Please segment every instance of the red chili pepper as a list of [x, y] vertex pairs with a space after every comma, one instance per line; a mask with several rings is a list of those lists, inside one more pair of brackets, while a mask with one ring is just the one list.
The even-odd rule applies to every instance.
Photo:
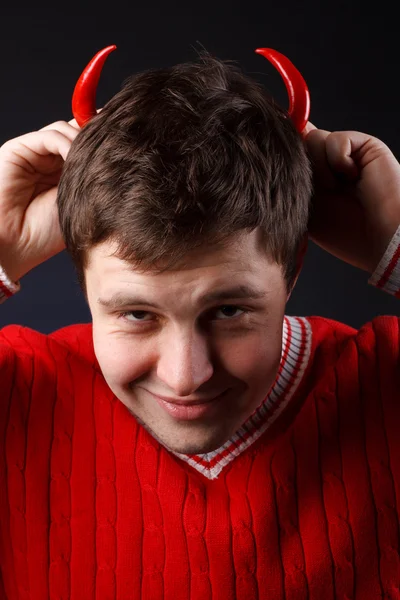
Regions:
[[[300, 134], [304, 129], [307, 123], [310, 111], [310, 97], [307, 85], [303, 77], [287, 57], [275, 50], [268, 48], [256, 49], [256, 53], [261, 54], [275, 66], [283, 78], [289, 95], [289, 114]], [[72, 112], [79, 126], [85, 125], [96, 113], [96, 91], [102, 68], [108, 55], [116, 49], [116, 45], [111, 45], [98, 52], [92, 59], [82, 73], [75, 87], [72, 102]]]
[[101, 72], [106, 59], [111, 52], [116, 49], [116, 45], [111, 45], [99, 51], [91, 60], [82, 73], [75, 87], [72, 100], [72, 109], [73, 115], [80, 127], [83, 127], [96, 113], [96, 91]]
[[289, 115], [298, 131], [302, 133], [308, 121], [310, 110], [310, 94], [306, 83], [303, 77], [293, 64], [287, 57], [275, 50], [268, 48], [258, 48], [255, 52], [262, 55], [274, 65], [281, 75], [285, 83], [289, 97]]

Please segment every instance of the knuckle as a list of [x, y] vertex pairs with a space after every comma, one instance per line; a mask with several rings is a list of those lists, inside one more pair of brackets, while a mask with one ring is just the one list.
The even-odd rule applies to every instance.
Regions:
[[19, 145], [21, 136], [18, 137], [14, 138], [13, 138], [4, 142], [0, 147], [0, 153], [3, 154], [7, 154], [13, 152], [18, 145]]
[[61, 132], [55, 129], [50, 129], [46, 131], [44, 131], [42, 135], [46, 138], [49, 144], [51, 140], [64, 141], [65, 137]]
[[62, 120], [59, 120], [53, 123], [54, 128], [55, 127], [63, 127], [68, 126], [68, 123], [66, 121]]
[[5, 141], [0, 147], [0, 150], [6, 150], [10, 147], [11, 143], [11, 140], [9, 140]]

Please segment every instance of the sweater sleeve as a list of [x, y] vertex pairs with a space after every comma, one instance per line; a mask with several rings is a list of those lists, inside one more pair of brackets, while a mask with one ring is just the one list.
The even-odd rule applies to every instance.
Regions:
[[378, 264], [374, 272], [369, 279], [368, 283], [400, 299], [400, 226], [399, 226], [388, 246], [381, 260]]
[[9, 277], [0, 264], [0, 305], [4, 302], [10, 297], [19, 291], [20, 291], [21, 287], [20, 282], [13, 282]]

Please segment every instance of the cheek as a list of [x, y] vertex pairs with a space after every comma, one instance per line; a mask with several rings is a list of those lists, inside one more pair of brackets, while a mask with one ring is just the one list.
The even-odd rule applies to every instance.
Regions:
[[258, 379], [260, 378], [265, 379], [268, 374], [274, 372], [278, 368], [280, 361], [282, 346], [282, 337], [278, 332], [274, 334], [270, 332], [261, 332], [243, 339], [240, 343], [228, 345], [224, 354], [224, 369], [239, 379], [245, 380]]
[[132, 339], [124, 338], [118, 338], [112, 335], [103, 335], [99, 332], [94, 332], [93, 337], [94, 348], [96, 356], [103, 374], [110, 387], [123, 386], [127, 385], [134, 380], [140, 377], [150, 369], [149, 352], [140, 344], [132, 343]]

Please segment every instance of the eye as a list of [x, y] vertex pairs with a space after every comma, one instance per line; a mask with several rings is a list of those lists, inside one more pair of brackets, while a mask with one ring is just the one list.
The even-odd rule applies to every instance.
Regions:
[[[218, 318], [215, 320], [232, 320], [237, 319], [249, 311], [234, 305], [223, 305], [213, 310], [214, 313], [222, 312], [223, 316], [222, 318]], [[147, 322], [152, 319], [145, 319], [146, 316], [152, 317], [152, 313], [146, 311], [138, 310], [133, 311], [128, 311], [119, 314], [119, 318], [131, 323], [136, 323]], [[235, 312], [240, 311], [239, 315], [231, 314]]]
[[[222, 311], [229, 313], [224, 315], [226, 317], [219, 320], [229, 320], [236, 317], [236, 316], [230, 313], [237, 311], [241, 311], [242, 314], [246, 312], [245, 310], [240, 308], [240, 307], [233, 305], [224, 305], [222, 306], [217, 308], [215, 312]], [[237, 315], [236, 318], [238, 318]]]
[[[149, 314], [150, 316], [150, 313], [146, 311], [137, 310], [135, 311], [128, 311], [120, 314], [119, 317], [126, 320], [126, 321], [133, 322], [143, 322], [144, 320], [143, 318], [139, 318]], [[126, 317], [130, 315], [134, 315], [138, 319], [129, 319]]]

